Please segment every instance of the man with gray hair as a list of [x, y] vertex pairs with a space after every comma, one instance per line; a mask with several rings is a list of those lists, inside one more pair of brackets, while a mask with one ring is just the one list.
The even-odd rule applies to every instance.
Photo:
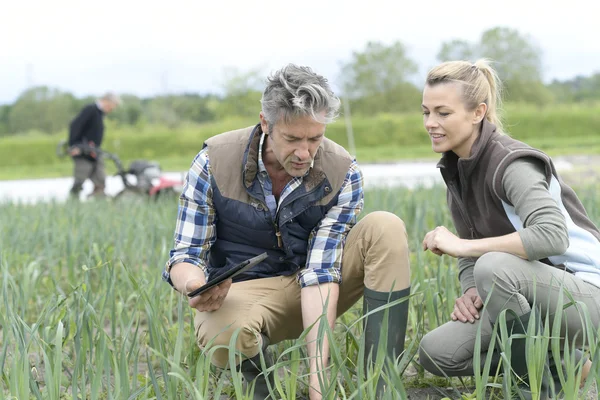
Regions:
[[[310, 399], [321, 399], [321, 385], [329, 355], [327, 338], [318, 336], [321, 315], [332, 328], [337, 318], [364, 296], [364, 312], [394, 302], [388, 309], [387, 356], [398, 357], [404, 348], [410, 286], [409, 253], [404, 222], [392, 213], [373, 212], [356, 222], [363, 207], [363, 178], [356, 161], [342, 147], [325, 137], [326, 126], [335, 119], [340, 105], [325, 79], [308, 68], [290, 64], [271, 75], [263, 94], [260, 122], [254, 126], [220, 134], [208, 139], [192, 163], [180, 199], [174, 246], [162, 277], [181, 293], [187, 294], [205, 284], [207, 279], [224, 273], [245, 260], [266, 252], [268, 257], [253, 268], [189, 300], [189, 305], [195, 309], [195, 326], [198, 344], [218, 367], [226, 368], [233, 359], [238, 363], [246, 381], [254, 385], [254, 399], [280, 398], [274, 393], [273, 373], [261, 370], [260, 354], [264, 352], [268, 367], [273, 364], [266, 346], [288, 339], [297, 339], [305, 329], [310, 369]], [[382, 311], [368, 316], [365, 326], [366, 353], [376, 352], [384, 316]], [[237, 357], [230, 358], [228, 346], [235, 333]], [[380, 394], [386, 389], [382, 379], [378, 387]]]
[[71, 122], [69, 128], [69, 153], [73, 160], [74, 164], [74, 183], [71, 189], [70, 194], [77, 199], [86, 179], [90, 179], [94, 185], [92, 196], [103, 196], [105, 187], [105, 173], [104, 160], [94, 149], [100, 149], [104, 134], [104, 124], [103, 117], [114, 110], [121, 102], [120, 97], [113, 93], [107, 93], [94, 103], [86, 105], [80, 112]]

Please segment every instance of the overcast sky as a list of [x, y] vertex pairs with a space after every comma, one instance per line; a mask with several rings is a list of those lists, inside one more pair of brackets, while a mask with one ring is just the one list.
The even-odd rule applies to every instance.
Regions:
[[362, 49], [369, 39], [389, 44], [399, 39], [408, 47], [410, 56], [420, 65], [420, 78], [433, 64], [442, 42], [456, 38], [477, 41], [483, 31], [496, 26], [512, 27], [533, 38], [543, 51], [544, 80], [563, 79], [600, 72], [600, 2], [596, 0], [575, 0], [558, 2], [530, 0], [477, 1], [451, 0], [426, 0], [406, 2], [399, 0], [304, 0], [298, 1], [254, 0], [174, 0], [168, 1], [138, 0], [14, 0], [0, 0], [0, 103], [12, 102], [30, 84], [57, 87], [80, 96], [112, 90], [144, 96], [160, 93], [206, 92], [219, 90], [224, 67], [234, 66], [242, 70], [260, 68], [267, 73], [289, 62], [308, 65], [336, 83], [340, 64], [348, 59], [353, 51]]

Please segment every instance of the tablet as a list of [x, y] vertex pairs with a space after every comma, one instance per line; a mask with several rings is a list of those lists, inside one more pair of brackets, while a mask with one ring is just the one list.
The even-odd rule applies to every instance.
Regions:
[[221, 274], [220, 274], [215, 277], [210, 279], [206, 284], [195, 290], [187, 294], [188, 297], [194, 297], [201, 294], [206, 291], [228, 279], [232, 278], [248, 270], [259, 263], [268, 257], [266, 251], [258, 256], [251, 258], [240, 263], [234, 267]]

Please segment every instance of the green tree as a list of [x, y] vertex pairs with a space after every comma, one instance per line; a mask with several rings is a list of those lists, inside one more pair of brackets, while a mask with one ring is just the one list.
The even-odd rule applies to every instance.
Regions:
[[173, 106], [173, 96], [159, 96], [148, 100], [144, 108], [145, 115], [149, 123], [156, 124], [165, 125], [171, 128], [175, 128], [182, 122], [180, 117], [177, 114]]
[[215, 96], [209, 95], [202, 96], [197, 94], [187, 93], [173, 98], [173, 107], [178, 116], [185, 121], [200, 123], [206, 122], [214, 120], [215, 116], [214, 112], [210, 109], [209, 104], [210, 100]]
[[502, 78], [508, 81], [533, 82], [542, 80], [542, 53], [540, 48], [536, 46], [532, 39], [519, 33], [517, 30], [503, 27], [497, 27], [484, 32], [480, 40], [478, 52], [481, 56], [489, 58], [496, 61], [495, 67]]
[[136, 125], [143, 116], [143, 107], [141, 99], [134, 95], [124, 94], [120, 96], [122, 100], [121, 106], [117, 108], [107, 116], [112, 120], [117, 121], [118, 124], [125, 125]]
[[257, 116], [260, 109], [260, 101], [265, 83], [263, 69], [259, 67], [245, 71], [242, 71], [234, 67], [229, 67], [223, 70], [223, 78], [221, 84], [224, 95], [221, 102], [219, 102], [215, 110], [215, 114], [220, 118], [226, 118], [232, 116], [237, 116], [246, 117]]
[[408, 57], [406, 48], [400, 41], [387, 46], [379, 42], [368, 42], [364, 50], [352, 54], [350, 61], [343, 65], [341, 71], [341, 79], [344, 95], [348, 97], [352, 106], [352, 111], [365, 114], [372, 114], [380, 112], [397, 112], [412, 109], [417, 102], [421, 92], [410, 81], [416, 74], [418, 70], [417, 64]]
[[21, 95], [10, 109], [8, 117], [8, 124], [10, 132], [24, 132], [34, 130], [49, 133], [53, 133], [66, 129], [70, 121], [75, 116], [77, 102], [73, 95], [62, 91], [44, 86], [32, 88], [26, 91]]
[[142, 103], [143, 111], [146, 120], [151, 123], [165, 124], [173, 128], [178, 126], [181, 122], [190, 122], [201, 123], [214, 120], [215, 116], [209, 105], [210, 101], [214, 96], [210, 95], [203, 96], [196, 94], [186, 93], [188, 94], [162, 96], [148, 99]]
[[441, 62], [453, 60], [472, 60], [474, 57], [474, 46], [470, 43], [464, 40], [455, 39], [449, 42], [444, 42], [437, 56], [437, 57]]
[[542, 81], [542, 51], [530, 37], [521, 34], [517, 30], [505, 27], [495, 27], [484, 32], [478, 42], [472, 43], [462, 40], [454, 40], [442, 44], [438, 57], [438, 61], [461, 60], [467, 60], [474, 61], [479, 58], [487, 58], [491, 59], [496, 70], [505, 87], [507, 100], [531, 102], [541, 104], [549, 102], [552, 98], [552, 94], [544, 85]]
[[10, 134], [11, 133], [9, 129], [9, 115], [11, 106], [9, 105], [0, 105], [0, 136], [5, 136]]
[[563, 81], [555, 80], [548, 86], [558, 101], [563, 102], [595, 102], [600, 101], [600, 72], [588, 77], [582, 76], [578, 76], [572, 79]]

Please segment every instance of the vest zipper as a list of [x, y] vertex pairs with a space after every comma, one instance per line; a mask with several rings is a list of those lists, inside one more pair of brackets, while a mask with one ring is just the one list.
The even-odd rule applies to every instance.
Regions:
[[462, 217], [470, 231], [471, 239], [475, 239], [475, 231], [472, 223], [469, 216], [464, 207], [464, 204], [453, 181], [448, 182], [448, 187], [452, 196], [457, 204], [460, 213]]
[[274, 225], [275, 226], [277, 241], [279, 249], [280, 248], [284, 247], [283, 246], [282, 240], [282, 236], [277, 223], [276, 221]]
[[[278, 220], [279, 222], [279, 213], [280, 209], [289, 204], [303, 197], [310, 195], [320, 187], [318, 184], [314, 189], [299, 196], [295, 197], [288, 196], [282, 204], [278, 206], [274, 223], [275, 233], [276, 234], [278, 247], [281, 249], [283, 248], [283, 244], [282, 235], [279, 229]], [[265, 210], [269, 210], [265, 203]]]

